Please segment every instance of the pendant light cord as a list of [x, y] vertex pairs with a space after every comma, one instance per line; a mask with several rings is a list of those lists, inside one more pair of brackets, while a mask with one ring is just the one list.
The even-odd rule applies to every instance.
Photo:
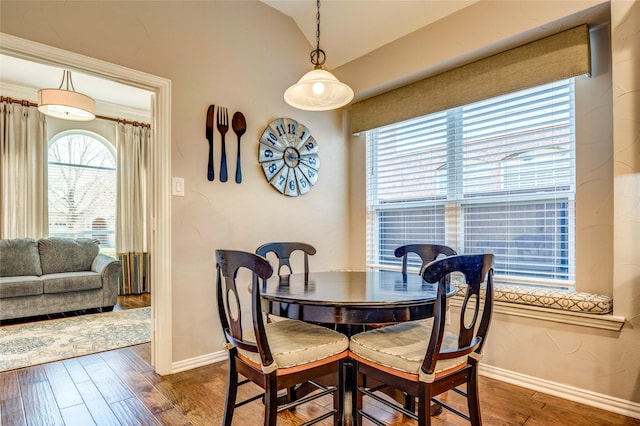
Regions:
[[326, 60], [326, 56], [324, 51], [320, 47], [320, 0], [317, 0], [317, 4], [316, 25], [317, 23], [316, 40], [317, 44], [316, 49], [312, 51], [310, 55], [311, 59], [311, 62], [314, 66], [314, 68], [318, 69], [322, 68]]
[[354, 98], [354, 92], [349, 86], [341, 82], [330, 72], [322, 68], [326, 58], [325, 52], [320, 47], [320, 0], [316, 0], [317, 11], [316, 16], [316, 44], [315, 49], [311, 51], [310, 56], [311, 62], [314, 66], [313, 70], [307, 72], [299, 79], [297, 83], [289, 87], [284, 94], [284, 99], [286, 103], [295, 108], [310, 111], [326, 111], [339, 108], [348, 104]]
[[60, 85], [58, 89], [62, 89], [62, 87], [65, 83], [66, 80], [66, 83], [65, 90], [69, 91], [69, 86], [71, 86], [71, 90], [75, 92], [75, 90], [71, 77], [71, 71], [67, 70], [65, 70], [63, 74], [62, 80]]

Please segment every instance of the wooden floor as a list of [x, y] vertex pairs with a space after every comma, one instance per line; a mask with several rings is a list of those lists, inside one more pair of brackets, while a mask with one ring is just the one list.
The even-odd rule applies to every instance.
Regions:
[[[124, 425], [221, 425], [226, 383], [226, 363], [218, 363], [167, 376], [158, 376], [150, 364], [150, 343], [42, 365], [0, 373], [0, 424], [8, 426], [33, 425], [51, 426]], [[640, 421], [490, 379], [480, 377], [480, 386], [482, 414], [485, 425], [572, 425], [577, 426], [640, 425]], [[318, 403], [299, 408], [294, 412], [284, 412], [279, 415], [278, 426], [293, 426], [309, 419], [331, 404], [331, 400], [327, 397]], [[252, 426], [262, 425], [262, 405], [259, 400], [236, 410], [233, 425]], [[388, 412], [378, 404], [370, 406], [391, 425], [412, 425], [411, 421]], [[433, 419], [433, 425], [468, 425], [468, 423], [447, 412]], [[122, 299], [116, 309], [144, 306], [146, 302], [134, 297], [130, 300]], [[447, 395], [448, 403], [461, 406], [461, 396]], [[240, 398], [258, 389], [254, 387], [241, 392]], [[328, 419], [322, 425], [333, 425]]]

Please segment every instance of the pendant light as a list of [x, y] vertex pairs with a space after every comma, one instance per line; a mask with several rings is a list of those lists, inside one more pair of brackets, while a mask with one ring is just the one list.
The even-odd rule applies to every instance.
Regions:
[[325, 62], [326, 58], [325, 52], [320, 48], [320, 0], [317, 0], [317, 9], [316, 20], [317, 26], [316, 37], [317, 47], [310, 53], [311, 62], [315, 68], [303, 75], [298, 82], [287, 89], [284, 94], [284, 98], [287, 103], [292, 106], [299, 109], [313, 111], [322, 111], [340, 108], [350, 102], [354, 96], [353, 90], [347, 85], [341, 82], [333, 75], [322, 67]]
[[38, 110], [47, 115], [61, 119], [79, 121], [89, 121], [95, 119], [95, 101], [90, 97], [80, 93], [76, 92], [73, 85], [70, 71], [64, 70], [61, 83], [58, 89], [42, 89], [38, 91]]

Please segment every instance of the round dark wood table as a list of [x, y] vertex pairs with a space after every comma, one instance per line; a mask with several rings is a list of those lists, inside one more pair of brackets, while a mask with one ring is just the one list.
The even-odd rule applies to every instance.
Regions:
[[[283, 277], [275, 276], [268, 280], [266, 287], [262, 289], [263, 310], [273, 315], [315, 323], [334, 324], [338, 330], [350, 336], [363, 330], [363, 326], [388, 323], [394, 323], [429, 318], [433, 316], [433, 308], [436, 297], [436, 285], [424, 282], [419, 274], [403, 274], [399, 271], [371, 270], [369, 271], [341, 271], [301, 273]], [[354, 413], [352, 405], [355, 385], [352, 381], [352, 372], [347, 371], [345, 375], [344, 425], [355, 424]], [[455, 288], [450, 285], [447, 298], [455, 294]], [[347, 369], [352, 367], [347, 363]]]
[[[422, 281], [422, 276], [415, 274], [403, 274], [398, 271], [373, 270], [369, 271], [349, 271], [311, 272], [307, 274], [293, 274], [287, 277], [272, 277], [262, 292], [265, 311], [278, 316], [306, 321], [342, 325], [360, 325], [401, 322], [427, 318], [433, 316], [433, 306], [436, 296], [436, 285]], [[449, 296], [456, 292], [452, 287]]]

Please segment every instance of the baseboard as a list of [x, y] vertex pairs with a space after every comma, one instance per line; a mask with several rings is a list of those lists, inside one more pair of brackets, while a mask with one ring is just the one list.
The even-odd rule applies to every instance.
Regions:
[[223, 351], [216, 352], [192, 358], [172, 363], [172, 374], [208, 365], [217, 362], [226, 361], [228, 358], [227, 352], [223, 350]]
[[498, 380], [558, 397], [579, 403], [624, 415], [633, 418], [640, 419], [640, 403], [622, 399], [586, 390], [517, 373], [481, 363], [480, 362], [479, 374], [483, 376]]
[[[480, 362], [479, 374], [483, 376], [555, 396], [561, 398], [634, 418], [640, 419], [640, 403], [626, 400], [570, 386], [533, 377], [488, 365]], [[176, 373], [222, 361], [227, 361], [227, 355], [226, 350], [212, 353], [172, 363], [172, 373]]]

